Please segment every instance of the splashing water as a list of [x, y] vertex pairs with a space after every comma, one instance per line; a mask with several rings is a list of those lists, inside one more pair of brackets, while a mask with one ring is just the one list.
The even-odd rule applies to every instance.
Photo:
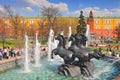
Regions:
[[35, 60], [35, 66], [38, 67], [40, 66], [40, 43], [38, 41], [38, 34], [36, 34], [36, 38], [35, 51], [35, 58], [34, 56]]
[[90, 46], [90, 25], [87, 24], [86, 36], [88, 40], [86, 43], [86, 47], [88, 47], [89, 44]]
[[53, 43], [54, 35], [54, 31], [51, 29], [50, 29], [48, 41], [48, 61], [53, 61], [51, 58], [51, 54], [53, 46], [52, 47]]
[[[68, 37], [69, 39], [72, 33], [72, 30], [70, 25], [69, 27], [69, 32]], [[72, 46], [71, 45], [71, 41], [68, 42], [68, 47]]]
[[64, 32], [63, 30], [60, 34], [64, 36]]
[[31, 61], [29, 61], [28, 48], [29, 48], [28, 43], [29, 42], [28, 37], [29, 36], [25, 35], [25, 59], [24, 68], [24, 72], [27, 72], [25, 73], [30, 72], [29, 63]]

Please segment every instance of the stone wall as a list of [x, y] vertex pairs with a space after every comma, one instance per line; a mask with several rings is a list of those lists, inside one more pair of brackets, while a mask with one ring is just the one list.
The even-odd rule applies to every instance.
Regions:
[[16, 68], [14, 67], [19, 66], [23, 64], [23, 57], [22, 56], [19, 56], [15, 57], [8, 59], [0, 61], [0, 73], [12, 68]]

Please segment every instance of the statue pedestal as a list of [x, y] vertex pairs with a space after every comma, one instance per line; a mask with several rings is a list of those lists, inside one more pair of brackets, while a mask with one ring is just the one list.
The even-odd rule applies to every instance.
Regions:
[[[87, 67], [80, 67], [80, 65], [76, 65], [64, 64], [58, 67], [58, 71], [59, 69], [58, 73], [61, 75], [63, 75], [69, 77], [75, 77], [81, 75], [81, 74], [87, 76], [92, 76], [93, 73], [95, 68], [94, 65], [95, 64], [91, 61], [92, 62], [86, 62], [85, 65]], [[82, 70], [82, 71], [81, 72], [81, 70]]]
[[91, 60], [90, 62], [86, 62], [85, 65], [86, 65], [88, 69], [91, 74], [92, 75], [95, 69], [95, 66], [93, 62]]
[[66, 66], [60, 65], [62, 66], [59, 66], [58, 70], [60, 71], [58, 72], [60, 75], [64, 75], [68, 77], [75, 77], [80, 75], [81, 73], [80, 67], [79, 66], [71, 65], [64, 65]]

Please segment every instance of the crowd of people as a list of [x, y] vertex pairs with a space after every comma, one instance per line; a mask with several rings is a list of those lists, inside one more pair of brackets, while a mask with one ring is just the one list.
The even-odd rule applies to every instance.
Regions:
[[[0, 60], [12, 58], [11, 57], [21, 56], [23, 53], [23, 49], [11, 48], [8, 46], [9, 47], [0, 48]], [[120, 54], [119, 53], [115, 53], [114, 49], [113, 51], [112, 48], [109, 46], [107, 49], [107, 50], [106, 54], [112, 56], [116, 57], [120, 57]], [[41, 51], [43, 52], [46, 51], [46, 46], [42, 46], [44, 47], [41, 47]], [[34, 49], [33, 47], [31, 53], [35, 53], [34, 52]], [[35, 54], [31, 54], [33, 55]]]
[[21, 56], [23, 54], [23, 50], [21, 49], [10, 48], [9, 46], [7, 47], [0, 48], [0, 60], [12, 58], [11, 57]]
[[107, 53], [106, 54], [110, 56], [117, 57], [118, 57], [119, 59], [120, 55], [118, 52], [116, 52], [110, 48], [108, 50], [107, 48]]

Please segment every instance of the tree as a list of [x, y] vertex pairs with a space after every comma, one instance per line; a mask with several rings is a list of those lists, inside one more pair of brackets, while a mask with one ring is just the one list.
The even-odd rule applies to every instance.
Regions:
[[117, 41], [118, 43], [120, 40], [120, 23], [117, 28], [116, 26], [116, 29], [112, 32], [116, 35]]
[[2, 41], [2, 47], [4, 47], [5, 41], [5, 30], [4, 19], [5, 15], [1, 10], [0, 12], [0, 33]]
[[46, 16], [46, 20], [47, 19], [49, 24], [49, 28], [52, 28], [53, 27], [55, 22], [57, 18], [57, 16], [60, 16], [60, 12], [58, 8], [57, 8], [52, 5], [49, 7], [44, 6], [41, 8], [42, 14], [45, 18]]
[[19, 35], [21, 39], [24, 39], [24, 35], [25, 35], [27, 31], [28, 34], [27, 28], [27, 24], [23, 16], [21, 19], [21, 23], [19, 29]]
[[44, 37], [44, 33], [45, 35], [44, 31], [45, 27], [44, 22], [45, 24], [45, 19], [42, 17], [41, 16], [39, 23], [38, 21], [38, 25], [39, 29], [38, 27], [39, 33], [39, 35], [42, 40]]
[[14, 15], [13, 11], [10, 6], [6, 6], [5, 4], [4, 8], [6, 12], [7, 18], [10, 19], [11, 22], [12, 32], [15, 39], [19, 39], [17, 38], [21, 36], [20, 33], [19, 27], [21, 26], [22, 16], [21, 18], [18, 14]]
[[24, 22], [24, 18], [18, 15], [19, 14], [14, 14], [14, 13], [10, 6], [7, 5], [7, 7], [5, 4], [4, 9], [5, 9], [6, 19], [4, 20], [8, 19], [10, 24], [9, 25], [11, 29], [12, 35], [16, 40], [15, 43], [15, 47], [18, 48], [22, 48], [20, 47], [24, 46], [24, 42], [21, 40], [19, 39], [23, 39], [24, 35], [26, 30], [25, 31], [26, 27], [26, 24]]
[[83, 15], [83, 11], [80, 11], [80, 14], [78, 24], [76, 30], [78, 35], [79, 34], [85, 34], [86, 30], [86, 23]]

